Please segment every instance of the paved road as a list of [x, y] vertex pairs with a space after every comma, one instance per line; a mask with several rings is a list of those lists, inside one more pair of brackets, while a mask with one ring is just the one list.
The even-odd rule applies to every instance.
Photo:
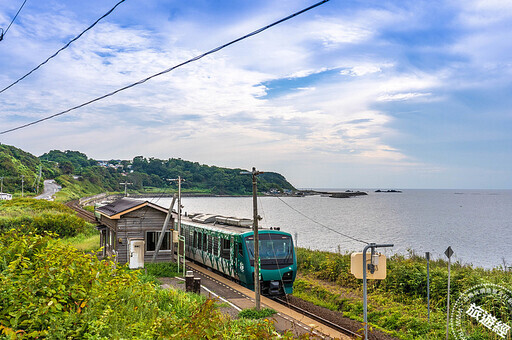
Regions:
[[61, 190], [61, 186], [57, 184], [54, 180], [45, 180], [44, 183], [44, 193], [34, 198], [37, 199], [53, 200], [54, 198], [55, 193]]

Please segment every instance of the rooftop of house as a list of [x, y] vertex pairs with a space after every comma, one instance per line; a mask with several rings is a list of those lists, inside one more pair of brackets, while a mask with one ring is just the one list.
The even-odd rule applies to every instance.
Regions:
[[97, 212], [108, 218], [113, 219], [119, 219], [123, 215], [132, 211], [148, 206], [154, 209], [167, 213], [168, 209], [153, 203], [147, 201], [143, 201], [126, 198], [122, 198], [118, 200], [101, 207], [96, 208], [96, 212]]

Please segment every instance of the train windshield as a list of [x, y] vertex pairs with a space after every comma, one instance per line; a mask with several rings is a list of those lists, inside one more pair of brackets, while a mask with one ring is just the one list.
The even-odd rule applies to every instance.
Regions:
[[[258, 235], [259, 241], [259, 251], [261, 260], [280, 260], [279, 262], [286, 260], [287, 263], [293, 263], [293, 245], [291, 237], [287, 235], [271, 233], [263, 233]], [[246, 236], [245, 240], [250, 258], [250, 260], [254, 261], [254, 235]]]

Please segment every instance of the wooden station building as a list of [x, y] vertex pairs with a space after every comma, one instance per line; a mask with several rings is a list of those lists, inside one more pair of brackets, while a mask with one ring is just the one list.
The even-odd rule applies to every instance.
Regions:
[[[121, 264], [129, 263], [130, 268], [139, 268], [143, 267], [145, 262], [151, 262], [153, 257], [158, 240], [166, 217], [168, 212], [168, 209], [150, 202], [123, 198], [101, 207], [96, 208], [95, 213], [100, 225], [97, 227], [100, 231], [100, 244], [103, 249], [103, 256], [115, 256], [116, 261]], [[173, 213], [161, 247], [155, 262], [168, 262], [172, 260], [171, 251], [172, 234], [170, 228], [174, 227], [174, 221], [177, 216]]]

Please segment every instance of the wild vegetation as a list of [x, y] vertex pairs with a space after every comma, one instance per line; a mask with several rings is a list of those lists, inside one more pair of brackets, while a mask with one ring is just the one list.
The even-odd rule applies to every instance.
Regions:
[[0, 264], [0, 334], [12, 338], [42, 338], [53, 339], [76, 338], [102, 339], [123, 338], [161, 338], [194, 339], [216, 338], [231, 339], [267, 339], [277, 336], [272, 323], [266, 320], [258, 321], [245, 319], [231, 320], [216, 309], [214, 302], [203, 297], [174, 290], [162, 290], [150, 282], [142, 282], [137, 271], [131, 271], [124, 267], [116, 267], [113, 262], [106, 260], [100, 261], [94, 255], [84, 254], [72, 247], [64, 245], [53, 235], [22, 234], [13, 230], [0, 235], [0, 253], [2, 257]]
[[62, 237], [70, 237], [89, 232], [90, 228], [84, 220], [80, 218], [68, 207], [60, 203], [43, 200], [37, 200], [29, 198], [16, 198], [18, 199], [0, 201], [0, 233], [12, 229], [20, 231], [24, 233], [31, 232], [39, 233], [46, 232], [56, 233]]
[[[439, 339], [444, 337], [446, 328], [447, 279], [448, 281], [447, 262], [439, 259], [430, 262], [430, 300], [431, 306], [430, 323], [427, 322], [427, 275], [426, 260], [412, 253], [408, 256], [395, 255], [387, 260], [387, 278], [383, 280], [368, 280], [368, 318], [372, 326], [388, 332], [402, 339]], [[356, 279], [350, 272], [350, 254], [332, 253], [299, 248], [297, 252], [298, 269], [300, 274], [294, 285], [294, 295], [316, 304], [342, 313], [346, 316], [363, 322], [362, 280]], [[468, 288], [481, 283], [493, 283], [512, 288], [512, 274], [500, 268], [490, 270], [454, 263], [451, 268], [451, 297], [457, 297]]]

